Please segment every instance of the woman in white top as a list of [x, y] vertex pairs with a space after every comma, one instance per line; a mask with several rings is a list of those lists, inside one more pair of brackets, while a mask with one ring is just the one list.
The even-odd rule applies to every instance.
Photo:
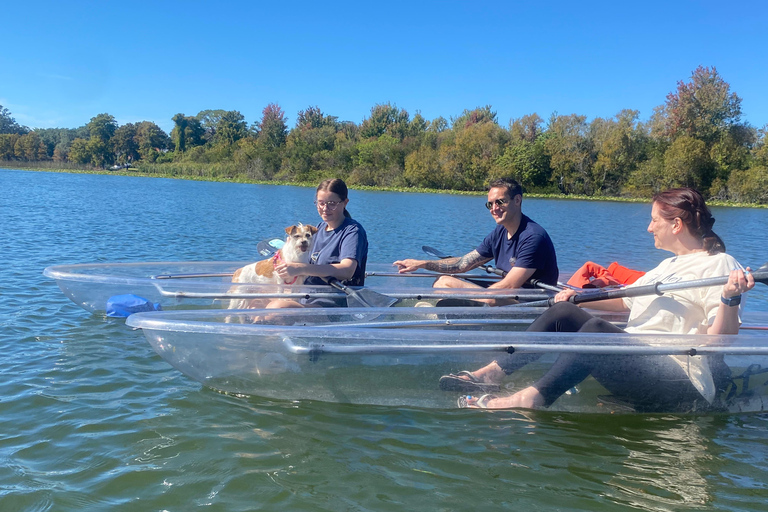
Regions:
[[[700, 193], [690, 188], [676, 188], [654, 195], [648, 232], [653, 235], [656, 247], [674, 254], [630, 286], [683, 281], [729, 275], [729, 280], [723, 287], [695, 288], [674, 291], [661, 295], [613, 299], [590, 303], [591, 308], [613, 311], [630, 311], [626, 332], [637, 333], [709, 334], [737, 334], [740, 326], [740, 296], [754, 287], [754, 278], [732, 257], [725, 253], [725, 244], [712, 230], [714, 220]], [[527, 388], [507, 397], [461, 397], [460, 405], [468, 407], [501, 408], [532, 408], [551, 405], [559, 396], [590, 374], [617, 397], [629, 401], [639, 412], [704, 410], [715, 407], [715, 394], [725, 386], [730, 372], [720, 357], [692, 356], [594, 356], [570, 354], [561, 356], [543, 377]], [[556, 304], [532, 323], [528, 330], [540, 332], [623, 332], [619, 328], [582, 310], [566, 300], [576, 292], [567, 289], [555, 297]], [[511, 355], [465, 376], [480, 385], [493, 384], [530, 361], [532, 357]]]

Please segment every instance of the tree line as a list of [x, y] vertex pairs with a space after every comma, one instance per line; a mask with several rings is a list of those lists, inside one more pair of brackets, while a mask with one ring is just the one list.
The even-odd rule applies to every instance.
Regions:
[[170, 135], [150, 121], [118, 125], [113, 116], [100, 113], [81, 128], [29, 129], [18, 124], [7, 110], [0, 105], [0, 160], [31, 162], [49, 161], [99, 169], [123, 164], [144, 173], [199, 176], [216, 179], [298, 182], [315, 182], [328, 177], [342, 177], [349, 185], [479, 191], [497, 177], [514, 177], [530, 193], [644, 197], [673, 186], [691, 186], [718, 200], [768, 204], [768, 125], [758, 129], [742, 121], [741, 99], [714, 68], [698, 67], [687, 81], [681, 81], [646, 122], [639, 121], [639, 111], [623, 110], [611, 118], [587, 119], [584, 115], [555, 113], [545, 120], [535, 113], [511, 120], [507, 127], [501, 126], [491, 105], [468, 110], [455, 117], [426, 120], [418, 111], [414, 116], [390, 103], [375, 105], [361, 124], [339, 120], [314, 106], [298, 112], [294, 127], [289, 129], [286, 114], [276, 103], [265, 106], [260, 120], [250, 125], [239, 111], [205, 110], [194, 116], [176, 114]]

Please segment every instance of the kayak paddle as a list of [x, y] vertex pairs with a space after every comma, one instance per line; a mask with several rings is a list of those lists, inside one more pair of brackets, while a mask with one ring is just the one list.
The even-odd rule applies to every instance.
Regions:
[[258, 253], [262, 256], [268, 257], [272, 255], [282, 248], [285, 243], [284, 239], [276, 238], [271, 239], [263, 240], [258, 243], [256, 248]]
[[[574, 295], [569, 298], [569, 302], [576, 304], [619, 298], [652, 295], [662, 295], [667, 291], [723, 285], [728, 282], [729, 276], [715, 277], [691, 280], [674, 283], [664, 283], [658, 282], [653, 284], [610, 290], [603, 290]], [[755, 271], [751, 272], [756, 283], [768, 284], [768, 262]], [[513, 306], [538, 307], [542, 306], [547, 307], [554, 305], [554, 297], [545, 300], [537, 301], [512, 305]]]
[[326, 278], [329, 285], [343, 292], [347, 295], [348, 306], [351, 307], [376, 308], [376, 307], [385, 308], [392, 306], [398, 299], [374, 292], [368, 289], [362, 288], [355, 290], [343, 284], [334, 277]]

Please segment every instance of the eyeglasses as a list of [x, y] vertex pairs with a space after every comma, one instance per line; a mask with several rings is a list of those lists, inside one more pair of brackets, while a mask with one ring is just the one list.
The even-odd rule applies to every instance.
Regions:
[[334, 210], [339, 206], [340, 202], [334, 201], [319, 201], [315, 200], [314, 203], [318, 209], [321, 208], [325, 208], [330, 211]]
[[510, 202], [509, 201], [508, 199], [497, 199], [494, 201], [489, 201], [485, 203], [485, 207], [489, 210], [491, 210], [492, 209], [494, 205], [500, 207], [502, 207]]

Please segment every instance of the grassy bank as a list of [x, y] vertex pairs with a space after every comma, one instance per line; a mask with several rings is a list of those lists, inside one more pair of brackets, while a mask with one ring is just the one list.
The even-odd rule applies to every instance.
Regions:
[[[148, 171], [142, 167], [116, 170], [76, 168], [73, 164], [46, 162], [36, 163], [32, 166], [9, 165], [3, 161], [0, 168], [9, 169], [77, 174], [109, 175], [138, 177], [179, 179], [195, 181], [224, 182], [233, 183], [311, 187], [316, 188], [318, 181], [287, 181], [255, 179], [244, 174], [231, 174], [229, 167], [219, 164], [212, 164], [204, 168], [197, 165], [183, 166], [175, 166], [166, 172]], [[484, 196], [487, 191], [469, 191], [449, 190], [409, 187], [378, 187], [358, 185], [350, 185], [350, 189], [361, 190], [414, 193], [427, 193]], [[648, 202], [650, 198], [637, 198], [610, 196], [597, 196], [525, 193], [525, 197], [564, 200], [631, 202], [641, 203]], [[707, 205], [716, 206], [755, 208], [768, 208], [767, 204], [737, 203], [728, 201], [708, 200]]]

